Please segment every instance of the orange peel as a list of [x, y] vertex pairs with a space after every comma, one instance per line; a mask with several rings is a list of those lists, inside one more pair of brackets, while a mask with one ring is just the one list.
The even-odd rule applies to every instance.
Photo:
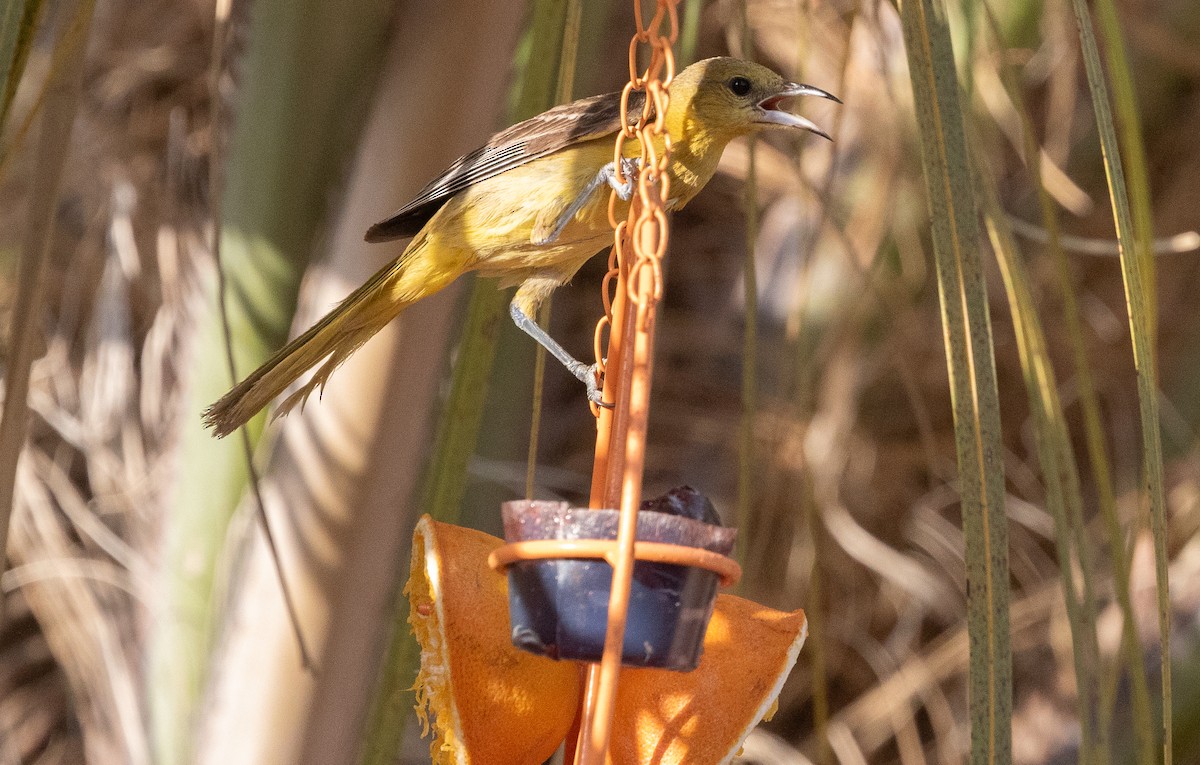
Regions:
[[716, 765], [731, 762], [754, 727], [774, 713], [780, 691], [796, 661], [807, 634], [807, 622], [803, 611], [781, 612], [732, 595], [719, 594], [705, 637], [704, 650], [699, 666], [693, 672], [683, 673], [654, 669], [625, 668], [620, 675], [608, 760], [614, 765]]
[[[549, 660], [512, 647], [509, 631], [507, 580], [488, 569], [487, 556], [505, 543], [485, 533], [435, 521], [424, 515], [416, 527], [407, 593], [410, 603], [410, 622], [422, 648], [421, 667], [416, 684], [419, 716], [428, 733], [432, 728], [431, 752], [435, 765], [535, 765], [546, 760], [566, 737], [582, 694], [580, 664]], [[803, 611], [785, 613], [723, 593], [717, 599], [699, 667], [692, 672], [625, 668], [620, 673], [609, 755], [610, 765], [705, 765], [731, 762], [754, 726], [774, 712], [777, 696], [797, 658], [808, 629]]]
[[409, 581], [404, 590], [410, 601], [410, 623], [421, 647], [421, 667], [415, 684], [418, 715], [427, 734], [432, 727], [431, 755], [435, 765], [527, 765], [548, 759], [564, 739], [573, 720], [581, 688], [579, 666], [525, 653], [511, 645], [507, 604], [507, 580], [487, 568], [487, 555], [503, 542], [482, 532], [438, 522], [424, 515], [415, 529]]

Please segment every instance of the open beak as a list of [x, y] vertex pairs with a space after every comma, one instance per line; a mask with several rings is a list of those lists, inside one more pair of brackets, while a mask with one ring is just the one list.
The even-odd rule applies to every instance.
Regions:
[[810, 85], [793, 83], [787, 83], [779, 92], [759, 102], [757, 106], [760, 113], [755, 121], [761, 124], [776, 125], [806, 130], [830, 140], [830, 136], [808, 119], [780, 109], [780, 104], [784, 99], [797, 96], [815, 95], [840, 103], [840, 99], [825, 91]]

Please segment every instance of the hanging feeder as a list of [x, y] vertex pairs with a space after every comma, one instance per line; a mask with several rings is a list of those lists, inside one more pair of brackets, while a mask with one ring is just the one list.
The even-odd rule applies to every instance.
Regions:
[[[678, 33], [677, 0], [657, 0], [655, 15], [644, 24], [640, 3], [634, 3], [637, 31], [630, 45], [630, 81], [624, 90], [613, 164], [621, 174], [624, 141], [637, 139], [642, 152], [635, 193], [624, 221], [617, 221], [615, 195], [609, 199], [614, 241], [603, 291], [605, 314], [596, 329], [595, 352], [603, 383], [603, 407], [593, 406], [598, 428], [589, 508], [526, 500], [503, 505], [506, 541], [423, 519], [414, 542], [411, 621], [423, 649], [419, 693], [435, 714], [433, 753], [436, 764], [527, 765], [544, 761], [552, 743], [566, 739], [566, 765], [720, 765], [732, 761], [752, 727], [772, 713], [774, 703], [805, 639], [804, 612], [783, 613], [716, 591], [737, 581], [742, 571], [730, 556], [737, 530], [721, 526], [706, 499], [686, 486], [644, 503], [641, 499], [657, 302], [662, 298], [662, 262], [668, 235], [670, 137], [663, 123], [675, 66], [671, 47]], [[627, 110], [632, 91], [645, 92], [644, 106], [637, 120]], [[488, 565], [508, 578], [479, 576], [484, 555]], [[636, 62], [641, 44], [650, 48], [644, 73]], [[498, 730], [513, 731], [512, 740], [498, 741]], [[575, 719], [566, 733], [563, 712]], [[447, 577], [456, 578], [456, 587], [440, 584]], [[501, 615], [507, 601], [508, 624]]]
[[[637, 139], [641, 154], [636, 189], [623, 222], [617, 220], [616, 194], [610, 196], [609, 216], [615, 238], [603, 287], [605, 315], [597, 325], [595, 345], [597, 366], [603, 376], [603, 399], [613, 405], [593, 408], [598, 424], [590, 507], [587, 511], [540, 503], [510, 503], [503, 514], [509, 545], [488, 560], [496, 568], [510, 567], [510, 617], [514, 644], [539, 654], [589, 661], [576, 738], [567, 762], [601, 765], [606, 761], [622, 664], [688, 670], [697, 667], [718, 579], [729, 585], [740, 577], [740, 567], [729, 557], [735, 532], [711, 524], [650, 512], [639, 514], [648, 420], [655, 322], [662, 291], [662, 262], [670, 232], [665, 211], [670, 194], [671, 139], [664, 126], [675, 68], [672, 46], [678, 34], [677, 0], [658, 0], [653, 18], [644, 24], [640, 2], [634, 4], [637, 29], [629, 48], [630, 81], [623, 90], [613, 165], [621, 178], [626, 140]], [[635, 122], [628, 108], [633, 90], [646, 94]], [[649, 58], [644, 73], [637, 64], [640, 45], [648, 46]]]

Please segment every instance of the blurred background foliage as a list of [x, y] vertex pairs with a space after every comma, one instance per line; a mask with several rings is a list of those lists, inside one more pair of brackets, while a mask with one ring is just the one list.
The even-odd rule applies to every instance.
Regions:
[[[630, 2], [567, 2], [235, 0], [223, 17], [209, 0], [7, 0], [0, 16], [0, 283], [6, 404], [28, 374], [28, 421], [0, 427], [0, 461], [13, 492], [0, 631], [0, 763], [421, 763], [403, 674], [379, 674], [385, 652], [403, 666], [405, 640], [390, 640], [410, 529], [439, 481], [450, 481], [460, 522], [498, 532], [498, 502], [525, 494], [534, 344], [484, 311], [465, 321], [471, 290], [459, 285], [407, 312], [335, 375], [323, 399], [253, 435], [260, 492], [250, 493], [241, 441], [214, 442], [199, 428], [199, 410], [229, 383], [213, 246], [217, 219], [236, 364], [244, 374], [292, 329], [304, 328], [398, 250], [362, 244], [361, 233], [498, 127], [555, 99], [565, 30], [577, 18], [574, 95], [613, 91], [625, 82]], [[962, 515], [969, 488], [960, 475], [920, 136], [932, 135], [915, 104], [901, 5], [845, 0], [684, 0], [684, 57], [746, 53], [792, 77], [838, 94], [845, 107], [812, 100], [795, 105], [834, 136], [834, 144], [770, 134], [729, 148], [710, 188], [673, 219], [647, 458], [647, 493], [688, 482], [713, 497], [728, 522], [745, 496], [743, 594], [778, 608], [806, 608], [812, 632], [774, 718], [746, 743], [747, 762], [955, 764], [969, 752], [967, 598]], [[1192, 0], [1121, 0], [1092, 7], [1129, 189], [1130, 255], [1139, 259], [1158, 376], [1138, 384], [1113, 212], [1076, 13], [1082, 3], [947, 2], [980, 234], [975, 250], [990, 319], [1000, 426], [990, 464], [1008, 521], [1013, 762], [1156, 762], [1161, 670], [1154, 550], [1142, 418], [1156, 406], [1161, 439], [1172, 633], [1175, 762], [1200, 764], [1200, 322], [1200, 149], [1200, 7]], [[535, 495], [586, 501], [595, 429], [577, 382], [552, 365], [545, 374]], [[551, 329], [576, 355], [589, 353], [604, 264], [597, 258], [555, 297]], [[478, 439], [466, 427], [453, 380], [464, 373], [464, 322], [489, 333], [496, 350], [487, 385], [475, 384]], [[256, 517], [259, 500], [270, 518], [313, 667], [305, 670]], [[458, 474], [426, 476], [430, 453], [454, 441]], [[381, 719], [393, 732], [382, 751], [362, 744]], [[755, 300], [744, 290], [749, 241]], [[748, 322], [758, 331], [752, 356], [745, 355]]]

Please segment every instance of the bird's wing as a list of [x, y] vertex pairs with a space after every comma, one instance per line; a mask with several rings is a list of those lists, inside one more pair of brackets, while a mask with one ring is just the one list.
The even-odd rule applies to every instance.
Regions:
[[[451, 197], [472, 185], [567, 147], [617, 132], [620, 121], [620, 93], [611, 93], [583, 99], [557, 107], [508, 128], [495, 135], [483, 146], [458, 159], [440, 175], [424, 187], [412, 201], [384, 220], [370, 227], [364, 238], [370, 243], [414, 236]], [[632, 91], [627, 116], [631, 123], [635, 123], [643, 107], [644, 92]]]

